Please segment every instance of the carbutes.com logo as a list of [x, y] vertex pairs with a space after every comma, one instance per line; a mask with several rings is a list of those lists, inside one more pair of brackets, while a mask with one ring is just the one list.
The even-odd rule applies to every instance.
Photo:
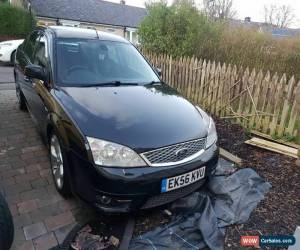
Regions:
[[248, 247], [252, 246], [253, 247], [259, 247], [260, 241], [260, 240], [259, 236], [241, 236], [241, 243], [240, 241], [241, 246]]
[[241, 236], [241, 243], [240, 241], [241, 246], [246, 247], [256, 247], [256, 248], [269, 246], [272, 247], [286, 247], [290, 246], [295, 245], [296, 241], [295, 237], [294, 236], [286, 235], [273, 235], [275, 236], [269, 235], [263, 235], [259, 236]]

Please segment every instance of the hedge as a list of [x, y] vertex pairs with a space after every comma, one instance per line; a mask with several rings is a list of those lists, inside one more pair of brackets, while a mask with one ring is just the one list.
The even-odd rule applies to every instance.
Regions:
[[27, 11], [21, 8], [12, 6], [6, 3], [0, 3], [0, 37], [5, 37], [24, 38], [33, 29], [36, 23], [35, 17]]

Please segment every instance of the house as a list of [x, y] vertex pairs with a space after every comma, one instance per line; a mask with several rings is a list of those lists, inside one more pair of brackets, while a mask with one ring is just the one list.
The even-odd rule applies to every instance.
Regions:
[[11, 4], [21, 6], [34, 12], [40, 25], [55, 25], [59, 24], [69, 26], [91, 28], [116, 34], [124, 37], [133, 43], [137, 43], [138, 39], [137, 30], [138, 26], [147, 14], [146, 9], [132, 6], [126, 5], [124, 0], [120, 1], [120, 4], [101, 0], [10, 0]]
[[258, 31], [259, 32], [266, 33], [271, 35], [275, 38], [286, 38], [291, 37], [300, 36], [300, 30], [298, 29], [284, 28], [280, 28], [274, 25], [269, 24], [262, 22], [253, 22], [250, 17], [245, 17], [244, 21], [240, 20], [230, 19], [230, 24], [235, 27], [244, 27], [254, 29]]

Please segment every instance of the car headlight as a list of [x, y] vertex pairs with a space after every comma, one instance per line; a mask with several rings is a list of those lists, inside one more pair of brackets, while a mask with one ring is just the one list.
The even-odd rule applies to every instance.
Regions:
[[148, 166], [137, 153], [131, 149], [125, 146], [120, 145], [115, 143], [95, 138], [87, 137], [88, 142], [92, 153], [95, 164], [103, 166], [118, 167], [135, 167]]
[[210, 118], [209, 123], [207, 139], [206, 144], [206, 148], [209, 148], [211, 146], [215, 143], [216, 143], [218, 138], [217, 135], [215, 124], [212, 118]]
[[195, 106], [201, 115], [203, 119], [206, 123], [208, 127], [208, 132], [206, 145], [206, 149], [212, 146], [218, 139], [215, 124], [212, 118], [205, 112], [199, 107], [197, 106]]

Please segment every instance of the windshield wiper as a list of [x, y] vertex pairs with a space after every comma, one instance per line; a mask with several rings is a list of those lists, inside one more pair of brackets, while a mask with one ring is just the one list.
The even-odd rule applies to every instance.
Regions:
[[146, 85], [151, 85], [149, 86], [159, 84], [164, 84], [164, 82], [162, 81], [153, 81], [146, 83]]
[[112, 81], [110, 82], [106, 82], [91, 84], [84, 84], [80, 86], [85, 87], [91, 87], [112, 86], [135, 86], [139, 85], [137, 83], [133, 83], [117, 81]]
[[121, 86], [125, 85], [130, 86], [135, 86], [139, 84], [135, 83], [126, 82], [116, 81], [110, 81], [112, 82], [99, 83], [99, 86], [119, 86], [123, 85]]

